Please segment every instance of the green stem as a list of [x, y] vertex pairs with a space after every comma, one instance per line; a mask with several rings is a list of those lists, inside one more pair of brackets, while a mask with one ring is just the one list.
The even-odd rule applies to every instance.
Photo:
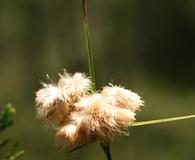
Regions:
[[83, 19], [84, 27], [85, 39], [86, 47], [88, 55], [88, 60], [89, 68], [90, 78], [92, 83], [91, 87], [91, 91], [94, 92], [96, 90], [95, 77], [94, 67], [93, 54], [91, 40], [89, 25], [88, 21], [87, 6], [87, 0], [82, 0], [83, 4]]
[[[92, 82], [91, 87], [91, 92], [94, 92], [96, 89], [95, 76], [94, 67], [93, 54], [91, 42], [90, 32], [88, 20], [87, 9], [87, 0], [82, 0], [83, 8], [83, 21], [84, 25], [85, 39], [86, 47], [88, 55], [88, 60], [90, 76], [91, 82]], [[110, 148], [109, 143], [103, 144], [102, 142], [101, 144], [102, 148], [104, 151], [106, 155], [107, 159], [108, 160], [112, 160], [110, 152]]]
[[103, 150], [107, 158], [107, 160], [112, 160], [111, 154], [110, 151], [110, 147], [109, 143], [104, 143], [102, 142], [100, 143]]
[[184, 116], [169, 118], [167, 118], [155, 120], [144, 121], [136, 122], [132, 124], [129, 125], [135, 127], [139, 126], [148, 125], [162, 123], [175, 121], [188, 119], [193, 118], [195, 118], [195, 115], [187, 115], [189, 116]]

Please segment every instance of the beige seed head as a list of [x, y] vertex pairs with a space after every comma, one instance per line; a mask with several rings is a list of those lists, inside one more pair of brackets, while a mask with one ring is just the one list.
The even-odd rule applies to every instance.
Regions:
[[94, 94], [83, 98], [77, 103], [75, 104], [75, 108], [76, 107], [78, 111], [76, 114], [72, 114], [71, 118], [77, 123], [80, 125], [81, 124], [83, 124], [81, 125], [89, 131], [87, 132], [95, 133], [95, 134], [103, 132], [102, 130], [102, 126], [104, 125], [108, 127], [115, 127], [115, 121], [113, 115], [112, 106], [108, 105], [104, 100], [104, 99], [101, 94], [97, 93]]
[[84, 145], [96, 139], [100, 139], [101, 141], [106, 142], [123, 135], [128, 135], [128, 131], [129, 125], [133, 123], [135, 120], [136, 111], [140, 109], [140, 106], [143, 106], [144, 103], [139, 95], [135, 93], [121, 87], [112, 85], [104, 87], [101, 93], [96, 93], [90, 94], [89, 89], [90, 89], [91, 81], [87, 78], [85, 74], [80, 73], [76, 73], [73, 75], [64, 72], [64, 74], [59, 76], [60, 78], [57, 85], [51, 84], [43, 84], [43, 88], [36, 92], [37, 116], [51, 123], [57, 124], [59, 128], [55, 136], [66, 143], [69, 149], [73, 149], [81, 145]]
[[56, 134], [57, 139], [65, 141], [68, 145], [69, 148], [73, 148], [71, 147], [75, 145], [76, 144], [74, 143], [78, 141], [77, 136], [78, 138], [77, 129], [78, 129], [77, 125], [73, 124], [67, 124], [60, 128]]
[[131, 91], [123, 88], [123, 87], [116, 86], [110, 85], [112, 86], [107, 86], [103, 88], [102, 94], [106, 99], [108, 103], [114, 106], [121, 108], [129, 109], [133, 112], [135, 112], [140, 109], [140, 106], [143, 106], [144, 102], [142, 101], [140, 96], [138, 94]]
[[[105, 97], [98, 93], [96, 93], [92, 94], [92, 95], [81, 98], [75, 105], [76, 110], [70, 114], [70, 122], [77, 125], [78, 126], [77, 131], [77, 139], [78, 140], [71, 144], [73, 144], [77, 145], [77, 142], [87, 143], [88, 142], [92, 139], [99, 139], [103, 141], [107, 141], [111, 140], [116, 137], [118, 137], [122, 135], [128, 135], [128, 129], [129, 125], [135, 121], [135, 113], [130, 110], [113, 106], [107, 103], [105, 99]], [[69, 143], [69, 141], [66, 142]]]
[[61, 88], [63, 96], [64, 97], [66, 101], [73, 102], [77, 100], [80, 97], [86, 94], [88, 94], [88, 90], [89, 92], [91, 82], [90, 82], [89, 78], [87, 78], [85, 74], [81, 73], [76, 73], [73, 75], [71, 75], [66, 72], [65, 71], [63, 75], [60, 75], [60, 78], [58, 82], [58, 87]]
[[36, 92], [36, 96], [37, 112], [38, 117], [45, 120], [50, 123], [59, 124], [61, 124], [65, 122], [69, 113], [74, 110], [74, 104], [79, 98], [80, 97], [88, 93], [88, 92], [90, 85], [90, 81], [84, 74], [80, 73], [76, 73], [73, 75], [71, 75], [65, 72], [64, 75], [60, 75], [60, 78], [57, 85], [51, 84], [43, 84], [43, 88]]
[[43, 88], [36, 92], [36, 98], [37, 112], [37, 116], [42, 119], [48, 119], [49, 115], [57, 108], [62, 105], [62, 103], [63, 99], [62, 94], [59, 88], [52, 84], [43, 84]]

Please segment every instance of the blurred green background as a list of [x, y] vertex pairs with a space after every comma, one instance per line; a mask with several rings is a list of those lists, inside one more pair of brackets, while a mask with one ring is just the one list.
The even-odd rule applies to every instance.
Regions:
[[[100, 0], [89, 0], [89, 14], [94, 52], [96, 77], [99, 89], [110, 82], [124, 86], [140, 94], [147, 104], [137, 116], [138, 121], [193, 114], [195, 113], [195, 19], [195, 0], [189, 0]], [[94, 143], [74, 153], [68, 154], [65, 149], [58, 147], [54, 138], [55, 133], [41, 122], [35, 118], [35, 92], [41, 87], [40, 82], [46, 80], [46, 73], [56, 79], [65, 67], [70, 72], [88, 72], [87, 56], [85, 49], [82, 19], [81, 0], [0, 0], [0, 107], [10, 102], [17, 108], [17, 114], [14, 126], [6, 131], [3, 136], [8, 137], [12, 140], [20, 142], [20, 146], [26, 150], [25, 160], [54, 160], [83, 159], [95, 160], [106, 159], [98, 143]], [[111, 144], [112, 155], [114, 160], [183, 160], [195, 160], [195, 119], [141, 127], [130, 128], [130, 136], [117, 140]]]

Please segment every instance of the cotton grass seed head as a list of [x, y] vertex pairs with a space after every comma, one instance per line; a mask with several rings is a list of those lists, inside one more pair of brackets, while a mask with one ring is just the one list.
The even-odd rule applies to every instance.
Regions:
[[76, 73], [73, 75], [70, 74], [65, 71], [63, 75], [60, 74], [60, 78], [58, 82], [58, 87], [61, 88], [64, 99], [70, 102], [73, 101], [75, 101], [80, 97], [88, 93], [88, 92], [90, 88], [91, 82], [87, 76], [85, 74], [81, 73]]
[[71, 113], [70, 116], [70, 123], [75, 125], [76, 127], [77, 125], [77, 133], [75, 133], [68, 137], [69, 133], [65, 130], [59, 130], [56, 137], [61, 138], [65, 140], [68, 146], [70, 146], [74, 148], [80, 144], [85, 144], [89, 142], [94, 139], [99, 139], [102, 141], [108, 141], [112, 140], [117, 137], [119, 137], [122, 135], [128, 135], [128, 129], [129, 125], [135, 121], [135, 113], [128, 109], [115, 106], [108, 103], [107, 102], [106, 97], [99, 93], [94, 93], [94, 94], [86, 96], [80, 99], [75, 105], [76, 110]]
[[36, 96], [37, 112], [37, 117], [44, 120], [45, 121], [50, 124], [59, 124], [64, 122], [65, 120], [65, 118], [69, 113], [72, 108], [73, 107], [69, 104], [66, 104], [64, 101], [63, 95], [60, 88], [53, 84], [43, 84], [43, 88], [36, 92]]
[[102, 97], [102, 95], [98, 93], [95, 93], [91, 95], [86, 97], [81, 98], [81, 100], [76, 103], [75, 106], [77, 108], [79, 115], [72, 114], [71, 118], [74, 122], [87, 129], [89, 134], [96, 135], [101, 135], [106, 134], [104, 131], [104, 127], [102, 126], [108, 127], [105, 130], [112, 130], [112, 128], [115, 128], [116, 122], [114, 118], [114, 114], [112, 106], [111, 106], [104, 101], [104, 97]]
[[109, 85], [111, 86], [107, 86], [103, 88], [102, 94], [106, 99], [108, 103], [112, 105], [120, 108], [124, 108], [129, 109], [133, 112], [135, 112], [141, 108], [139, 107], [144, 105], [144, 103], [141, 99], [141, 98], [138, 94], [124, 88], [123, 87], [115, 86], [111, 84]]
[[56, 135], [57, 139], [66, 143], [68, 147], [68, 148], [72, 148], [74, 147], [76, 142], [78, 142], [78, 131], [77, 133], [78, 126], [74, 124], [68, 124], [63, 126], [57, 131]]
[[36, 92], [36, 96], [37, 112], [37, 116], [42, 119], [43, 119], [48, 122], [54, 124], [61, 124], [65, 121], [68, 114], [73, 110], [74, 110], [74, 104], [79, 98], [79, 97], [83, 96], [88, 93], [88, 92], [90, 85], [90, 81], [85, 75], [85, 74], [80, 73], [76, 73], [73, 75], [69, 74], [66, 72], [63, 73], [65, 74], [61, 75], [60, 74], [60, 79], [56, 85], [52, 84], [47, 84], [43, 83], [43, 88]]
[[139, 95], [126, 89], [122, 87], [112, 85], [104, 87], [102, 91], [92, 93], [88, 90], [90, 90], [91, 81], [89, 79], [85, 74], [81, 73], [76, 73], [72, 75], [66, 72], [62, 75], [59, 73], [60, 77], [56, 85], [52, 84], [43, 84], [43, 88], [40, 89], [36, 94], [37, 113], [38, 117], [50, 123], [57, 125], [57, 131], [56, 136], [58, 140], [65, 142], [70, 150], [86, 144], [97, 139], [103, 142], [107, 142], [124, 135], [128, 135], [128, 129], [131, 124], [135, 121], [136, 112], [144, 103]]
[[36, 92], [36, 97], [37, 111], [37, 116], [42, 119], [47, 120], [51, 118], [52, 118], [53, 112], [55, 112], [56, 108], [62, 108], [63, 101], [63, 97], [61, 91], [58, 87], [53, 84], [43, 84], [43, 88]]
[[[77, 104], [75, 104], [76, 108], [80, 108], [83, 119], [79, 119], [82, 120], [83, 125], [86, 125], [85, 129], [87, 126], [91, 133], [95, 135], [99, 139], [106, 141], [112, 140], [114, 137], [122, 135], [127, 133], [126, 131], [130, 124], [134, 122], [135, 118], [135, 113], [130, 110], [116, 107], [117, 106], [108, 103], [106, 97], [99, 93], [95, 93], [90, 96], [82, 98]], [[74, 119], [77, 120], [77, 118]]]

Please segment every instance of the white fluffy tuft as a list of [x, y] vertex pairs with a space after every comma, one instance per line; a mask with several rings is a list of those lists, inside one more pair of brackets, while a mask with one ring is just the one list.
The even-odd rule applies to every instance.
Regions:
[[90, 82], [89, 78], [87, 78], [85, 74], [81, 73], [75, 73], [75, 74], [71, 76], [71, 75], [65, 72], [62, 76], [61, 74], [60, 77], [58, 84], [58, 87], [61, 88], [63, 96], [64, 96], [65, 100], [70, 101], [74, 101], [78, 99], [80, 97], [88, 93], [88, 90], [89, 92], [91, 82]]
[[123, 88], [124, 87], [113, 86], [113, 85], [111, 86], [107, 86], [103, 88], [102, 94], [106, 99], [108, 103], [114, 106], [121, 108], [129, 109], [133, 112], [135, 112], [140, 109], [141, 108], [139, 107], [144, 105], [144, 103], [141, 99], [141, 98], [138, 94], [131, 91]]
[[57, 85], [51, 84], [43, 84], [43, 88], [40, 89], [36, 94], [37, 113], [38, 117], [58, 126], [59, 129], [56, 134], [57, 138], [66, 142], [66, 143], [69, 148], [74, 148], [81, 145], [86, 144], [96, 139], [100, 139], [102, 141], [107, 142], [111, 140], [116, 137], [124, 135], [128, 135], [128, 128], [135, 120], [136, 113], [144, 103], [139, 95], [133, 92], [122, 87], [112, 85], [104, 87], [100, 93], [89, 93], [91, 82], [85, 74], [81, 73], [76, 73], [72, 75], [65, 72], [62, 76], [61, 74]]

